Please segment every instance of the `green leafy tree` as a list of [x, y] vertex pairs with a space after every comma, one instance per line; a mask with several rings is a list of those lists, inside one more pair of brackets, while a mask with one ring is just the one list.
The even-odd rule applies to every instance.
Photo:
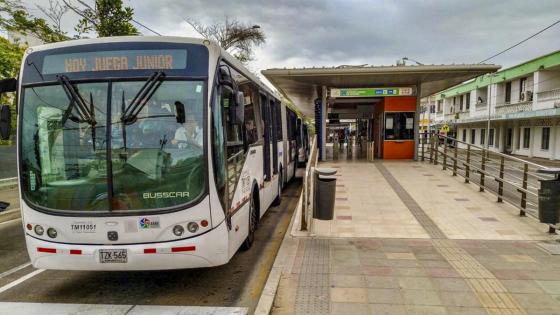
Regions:
[[82, 17], [75, 29], [80, 34], [84, 34], [93, 32], [97, 33], [98, 37], [120, 36], [129, 35], [140, 35], [139, 31], [132, 24], [134, 11], [131, 7], [123, 7], [122, 0], [96, 0], [94, 6], [91, 6], [82, 0], [77, 0], [79, 6], [72, 3], [68, 0], [63, 0], [64, 4], [71, 10]]
[[[25, 48], [17, 43], [13, 43], [2, 37], [0, 37], [0, 79], [12, 78], [16, 77], [19, 71], [22, 58]], [[15, 117], [16, 109], [15, 98], [12, 92], [8, 94], [4, 94], [0, 96], [0, 105], [9, 104], [12, 113]], [[16, 126], [16, 119], [12, 119], [12, 133], [15, 134]]]
[[[45, 43], [49, 43], [61, 41], [69, 39], [65, 32], [55, 26], [50, 25], [48, 21], [42, 18], [38, 18], [30, 15], [26, 9], [19, 0], [0, 0], [0, 27], [10, 32], [19, 33], [23, 35], [30, 35], [35, 37]], [[49, 9], [45, 9], [46, 12]]]

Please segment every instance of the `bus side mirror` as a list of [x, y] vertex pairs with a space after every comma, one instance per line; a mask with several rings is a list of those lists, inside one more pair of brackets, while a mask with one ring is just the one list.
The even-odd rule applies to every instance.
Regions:
[[230, 69], [223, 66], [219, 68], [218, 75], [218, 81], [220, 85], [223, 85], [228, 87], [232, 89], [234, 89], [233, 79], [232, 78]]
[[8, 140], [10, 136], [11, 126], [11, 113], [10, 109], [8, 105], [2, 105], [0, 108], [0, 139], [3, 140]]

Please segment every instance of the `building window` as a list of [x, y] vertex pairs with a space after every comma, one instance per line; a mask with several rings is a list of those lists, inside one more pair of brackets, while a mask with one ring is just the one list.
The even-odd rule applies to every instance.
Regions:
[[468, 111], [470, 107], [470, 92], [465, 95], [466, 99], [465, 106], [466, 104], [466, 110]]
[[476, 131], [475, 129], [471, 129], [471, 144], [475, 144]]
[[456, 97], [453, 97], [453, 100], [452, 103], [454, 107], [456, 104]]
[[520, 149], [520, 144], [521, 134], [521, 130], [522, 129], [518, 128], [517, 133], [518, 137], [517, 135], [516, 142], [516, 149]]
[[461, 95], [459, 99], [459, 104], [461, 113], [463, 110], [463, 99], [464, 95]]
[[481, 129], [481, 133], [480, 142], [481, 145], [484, 145], [485, 143], [486, 133], [485, 135], [486, 129]]
[[541, 143], [541, 149], [544, 150], [549, 150], [550, 132], [550, 127], [544, 127], [542, 128]]
[[464, 129], [462, 131], [462, 141], [465, 142], [467, 141], [467, 131], [468, 130]]
[[441, 112], [442, 110], [442, 100], [438, 100], [437, 103], [437, 112]]
[[530, 145], [530, 128], [524, 128], [523, 131], [523, 148], [525, 149], [529, 149]]
[[494, 135], [495, 129], [490, 129], [489, 132], [489, 138], [488, 142], [489, 146], [493, 146], [494, 144]]
[[505, 103], [510, 103], [511, 101], [511, 81], [509, 82], [507, 82], [505, 88]]
[[527, 78], [522, 78], [520, 79], [519, 92], [519, 100], [522, 101], [526, 101], [524, 93], [525, 94], [527, 82]]

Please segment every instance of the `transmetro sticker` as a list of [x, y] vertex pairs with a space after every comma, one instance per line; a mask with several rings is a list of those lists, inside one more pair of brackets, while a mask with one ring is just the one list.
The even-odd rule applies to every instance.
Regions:
[[152, 229], [159, 229], [160, 227], [160, 222], [159, 217], [141, 217], [139, 221], [139, 227], [141, 230]]
[[74, 233], [95, 233], [96, 231], [96, 224], [92, 222], [75, 222], [71, 224], [71, 232]]

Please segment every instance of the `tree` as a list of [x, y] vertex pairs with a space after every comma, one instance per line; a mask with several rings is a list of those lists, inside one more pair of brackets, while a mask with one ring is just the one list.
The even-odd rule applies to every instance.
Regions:
[[130, 35], [139, 35], [139, 31], [132, 25], [133, 17], [133, 9], [130, 7], [123, 7], [122, 0], [96, 0], [93, 7], [82, 0], [77, 0], [81, 7], [74, 4], [69, 0], [62, 0], [66, 7], [82, 17], [75, 29], [80, 35], [85, 33], [96, 32], [99, 37], [119, 36]]
[[[25, 48], [17, 43], [13, 43], [2, 37], [0, 37], [0, 79], [12, 78], [16, 77], [19, 71], [22, 58]], [[12, 93], [0, 95], [0, 105], [10, 104], [9, 105], [14, 116], [16, 112], [16, 106], [14, 94]], [[12, 119], [12, 133], [15, 133], [16, 119]]]
[[217, 41], [220, 46], [229, 52], [242, 62], [246, 63], [247, 62], [253, 60], [253, 49], [265, 43], [266, 37], [258, 25], [253, 25], [241, 23], [237, 20], [230, 20], [227, 16], [225, 22], [208, 25], [204, 25], [194, 20], [190, 19], [186, 20], [193, 28], [205, 38]]
[[0, 0], [0, 23], [0, 27], [8, 31], [19, 33], [25, 35], [31, 35], [41, 40], [42, 42], [49, 43], [70, 39], [60, 28], [53, 27], [44, 19], [35, 17], [29, 14], [26, 9], [19, 0]]

